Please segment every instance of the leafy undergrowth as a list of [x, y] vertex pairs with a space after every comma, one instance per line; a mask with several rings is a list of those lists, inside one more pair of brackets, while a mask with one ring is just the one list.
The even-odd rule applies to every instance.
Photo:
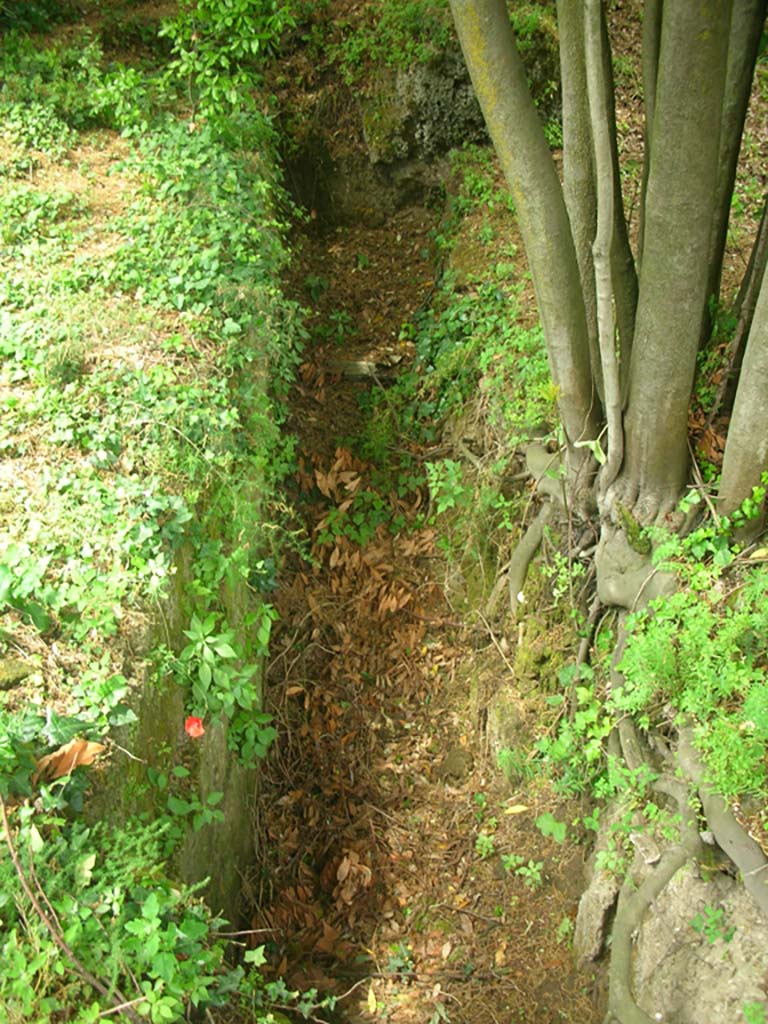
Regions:
[[[268, 602], [278, 532], [277, 486], [293, 462], [291, 437], [283, 433], [284, 398], [298, 360], [303, 335], [298, 308], [283, 297], [279, 281], [287, 257], [278, 210], [283, 202], [271, 153], [275, 138], [258, 110], [206, 105], [205, 82], [198, 91], [202, 120], [187, 117], [173, 66], [163, 74], [106, 61], [92, 33], [73, 30], [53, 46], [15, 34], [4, 40], [0, 116], [0, 200], [4, 242], [0, 266], [0, 374], [2, 507], [0, 511], [0, 794], [4, 822], [0, 866], [0, 999], [8, 1021], [95, 1021], [112, 1012], [155, 1022], [181, 1020], [193, 1008], [243, 1005], [254, 1020], [266, 1015], [267, 1004], [293, 1001], [282, 985], [267, 993], [258, 976], [226, 961], [231, 945], [222, 919], [205, 905], [200, 887], [179, 884], [172, 854], [189, 833], [220, 819], [223, 793], [198, 788], [195, 757], [206, 732], [223, 722], [232, 758], [250, 763], [264, 755], [276, 732], [261, 708], [261, 668], [275, 611]], [[170, 687], [180, 694], [176, 721], [153, 723], [154, 735], [173, 739], [164, 749], [135, 749], [135, 710], [143, 693]], [[86, 767], [122, 756], [126, 775], [119, 803], [103, 822], [92, 821], [113, 800], [115, 771], [103, 773], [109, 795], [92, 798]], [[166, 34], [183, 42], [184, 19]], [[128, 757], [138, 773], [129, 792]], [[197, 67], [183, 67], [185, 90]]]

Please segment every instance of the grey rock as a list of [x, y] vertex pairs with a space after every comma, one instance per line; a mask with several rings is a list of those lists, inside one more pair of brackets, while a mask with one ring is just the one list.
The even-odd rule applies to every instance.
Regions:
[[615, 874], [600, 870], [594, 875], [589, 886], [582, 895], [579, 903], [573, 941], [575, 955], [579, 963], [584, 963], [598, 959], [602, 951], [610, 913], [617, 899], [620, 883]]

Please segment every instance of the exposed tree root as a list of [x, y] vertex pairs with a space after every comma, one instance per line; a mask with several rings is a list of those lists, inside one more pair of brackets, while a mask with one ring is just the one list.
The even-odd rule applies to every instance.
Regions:
[[504, 572], [497, 581], [484, 609], [485, 617], [492, 617], [506, 582], [511, 610], [515, 616], [521, 602], [519, 596], [522, 592], [530, 564], [542, 541], [545, 527], [551, 515], [554, 504], [565, 505], [564, 481], [556, 472], [560, 464], [560, 453], [551, 453], [542, 445], [535, 443], [528, 446], [525, 452], [527, 471], [534, 479], [537, 491], [546, 497], [538, 513], [518, 543]]
[[679, 733], [679, 759], [684, 772], [697, 786], [707, 822], [718, 844], [739, 869], [745, 887], [763, 913], [768, 917], [768, 861], [760, 847], [744, 830], [731, 811], [725, 799], [708, 787], [704, 779], [704, 770], [693, 743], [693, 732], [691, 726], [685, 726]]
[[547, 500], [541, 507], [537, 515], [528, 527], [525, 533], [519, 542], [511, 558], [507, 574], [507, 585], [511, 610], [516, 615], [529, 566], [543, 538], [544, 530], [552, 511], [552, 503]]
[[657, 865], [637, 888], [629, 874], [620, 891], [617, 910], [612, 932], [608, 1008], [603, 1024], [654, 1024], [653, 1020], [637, 1004], [632, 993], [631, 968], [633, 937], [649, 907], [675, 875], [689, 860], [698, 858], [701, 851], [701, 842], [697, 828], [696, 815], [690, 805], [688, 788], [679, 780], [664, 775], [653, 784], [655, 789], [673, 797], [677, 802], [681, 819], [681, 834], [679, 843], [665, 851]]

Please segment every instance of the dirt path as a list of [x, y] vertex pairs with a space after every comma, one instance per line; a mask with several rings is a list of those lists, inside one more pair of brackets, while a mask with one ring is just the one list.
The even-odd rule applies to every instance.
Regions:
[[[301, 458], [293, 499], [312, 547], [306, 557], [292, 556], [281, 573], [268, 700], [281, 725], [279, 742], [267, 769], [259, 830], [264, 866], [253, 886], [253, 927], [270, 929], [273, 968], [293, 985], [339, 994], [353, 990], [342, 1002], [345, 1021], [449, 1022], [589, 1022], [596, 1021], [591, 978], [574, 973], [569, 946], [582, 870], [582, 848], [545, 837], [532, 823], [545, 810], [563, 820], [570, 810], [555, 807], [546, 784], [531, 779], [509, 783], [487, 756], [483, 727], [487, 698], [508, 672], [490, 636], [457, 619], [444, 594], [445, 567], [434, 526], [412, 526], [429, 501], [424, 491], [395, 487], [398, 465], [425, 457], [405, 436], [385, 467], [365, 460], [353, 448], [363, 421], [357, 399], [413, 354], [399, 338], [401, 324], [427, 298], [433, 285], [427, 215], [413, 209], [377, 229], [347, 228], [307, 236], [296, 260], [295, 285], [311, 308], [312, 340], [293, 405]], [[523, 719], [533, 712], [521, 698], [519, 712]]]

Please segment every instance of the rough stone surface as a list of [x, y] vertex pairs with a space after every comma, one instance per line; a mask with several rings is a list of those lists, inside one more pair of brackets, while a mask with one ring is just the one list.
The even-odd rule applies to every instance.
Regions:
[[[713, 881], [705, 882], [691, 868], [679, 873], [664, 890], [643, 923], [638, 940], [634, 966], [635, 993], [640, 1007], [655, 1020], [669, 1024], [702, 1024], [706, 1022], [736, 1022], [744, 1020], [743, 1006], [750, 1003], [761, 1003], [768, 1019], [766, 988], [768, 984], [768, 921], [759, 911], [741, 884], [726, 874], [719, 874]], [[703, 913], [706, 907], [723, 910], [722, 929], [736, 928], [729, 943], [718, 937], [713, 943], [692, 928], [690, 923], [697, 913]]]
[[[646, 913], [637, 935], [633, 958], [632, 991], [639, 1007], [653, 1020], [663, 1024], [733, 1024], [747, 1020], [742, 1010], [745, 1004], [763, 1004], [768, 1020], [768, 920], [759, 910], [741, 883], [725, 871], [715, 869], [712, 878], [705, 881], [693, 862], [675, 875]], [[621, 880], [612, 873], [596, 869], [597, 851], [609, 849], [617, 825], [632, 818], [631, 808], [616, 801], [604, 809], [594, 851], [588, 866], [589, 885], [581, 896], [574, 935], [574, 954], [582, 964], [608, 955], [611, 922]], [[705, 914], [707, 908], [724, 913], [709, 937], [690, 926], [697, 914]], [[631, 874], [638, 884], [654, 867], [637, 848]], [[713, 854], [712, 863], [733, 868], [727, 858]], [[732, 938], [726, 942], [721, 935], [735, 928]]]
[[427, 63], [385, 72], [381, 76], [372, 95], [365, 100], [362, 111], [364, 136], [372, 164], [389, 164], [408, 159], [429, 161], [464, 143], [487, 141], [487, 131], [458, 47], [453, 47]]
[[619, 882], [615, 874], [604, 871], [600, 871], [595, 874], [587, 890], [582, 894], [579, 904], [574, 935], [574, 952], [578, 961], [584, 963], [598, 959], [602, 951], [607, 923], [611, 911], [617, 899], [619, 888]]

